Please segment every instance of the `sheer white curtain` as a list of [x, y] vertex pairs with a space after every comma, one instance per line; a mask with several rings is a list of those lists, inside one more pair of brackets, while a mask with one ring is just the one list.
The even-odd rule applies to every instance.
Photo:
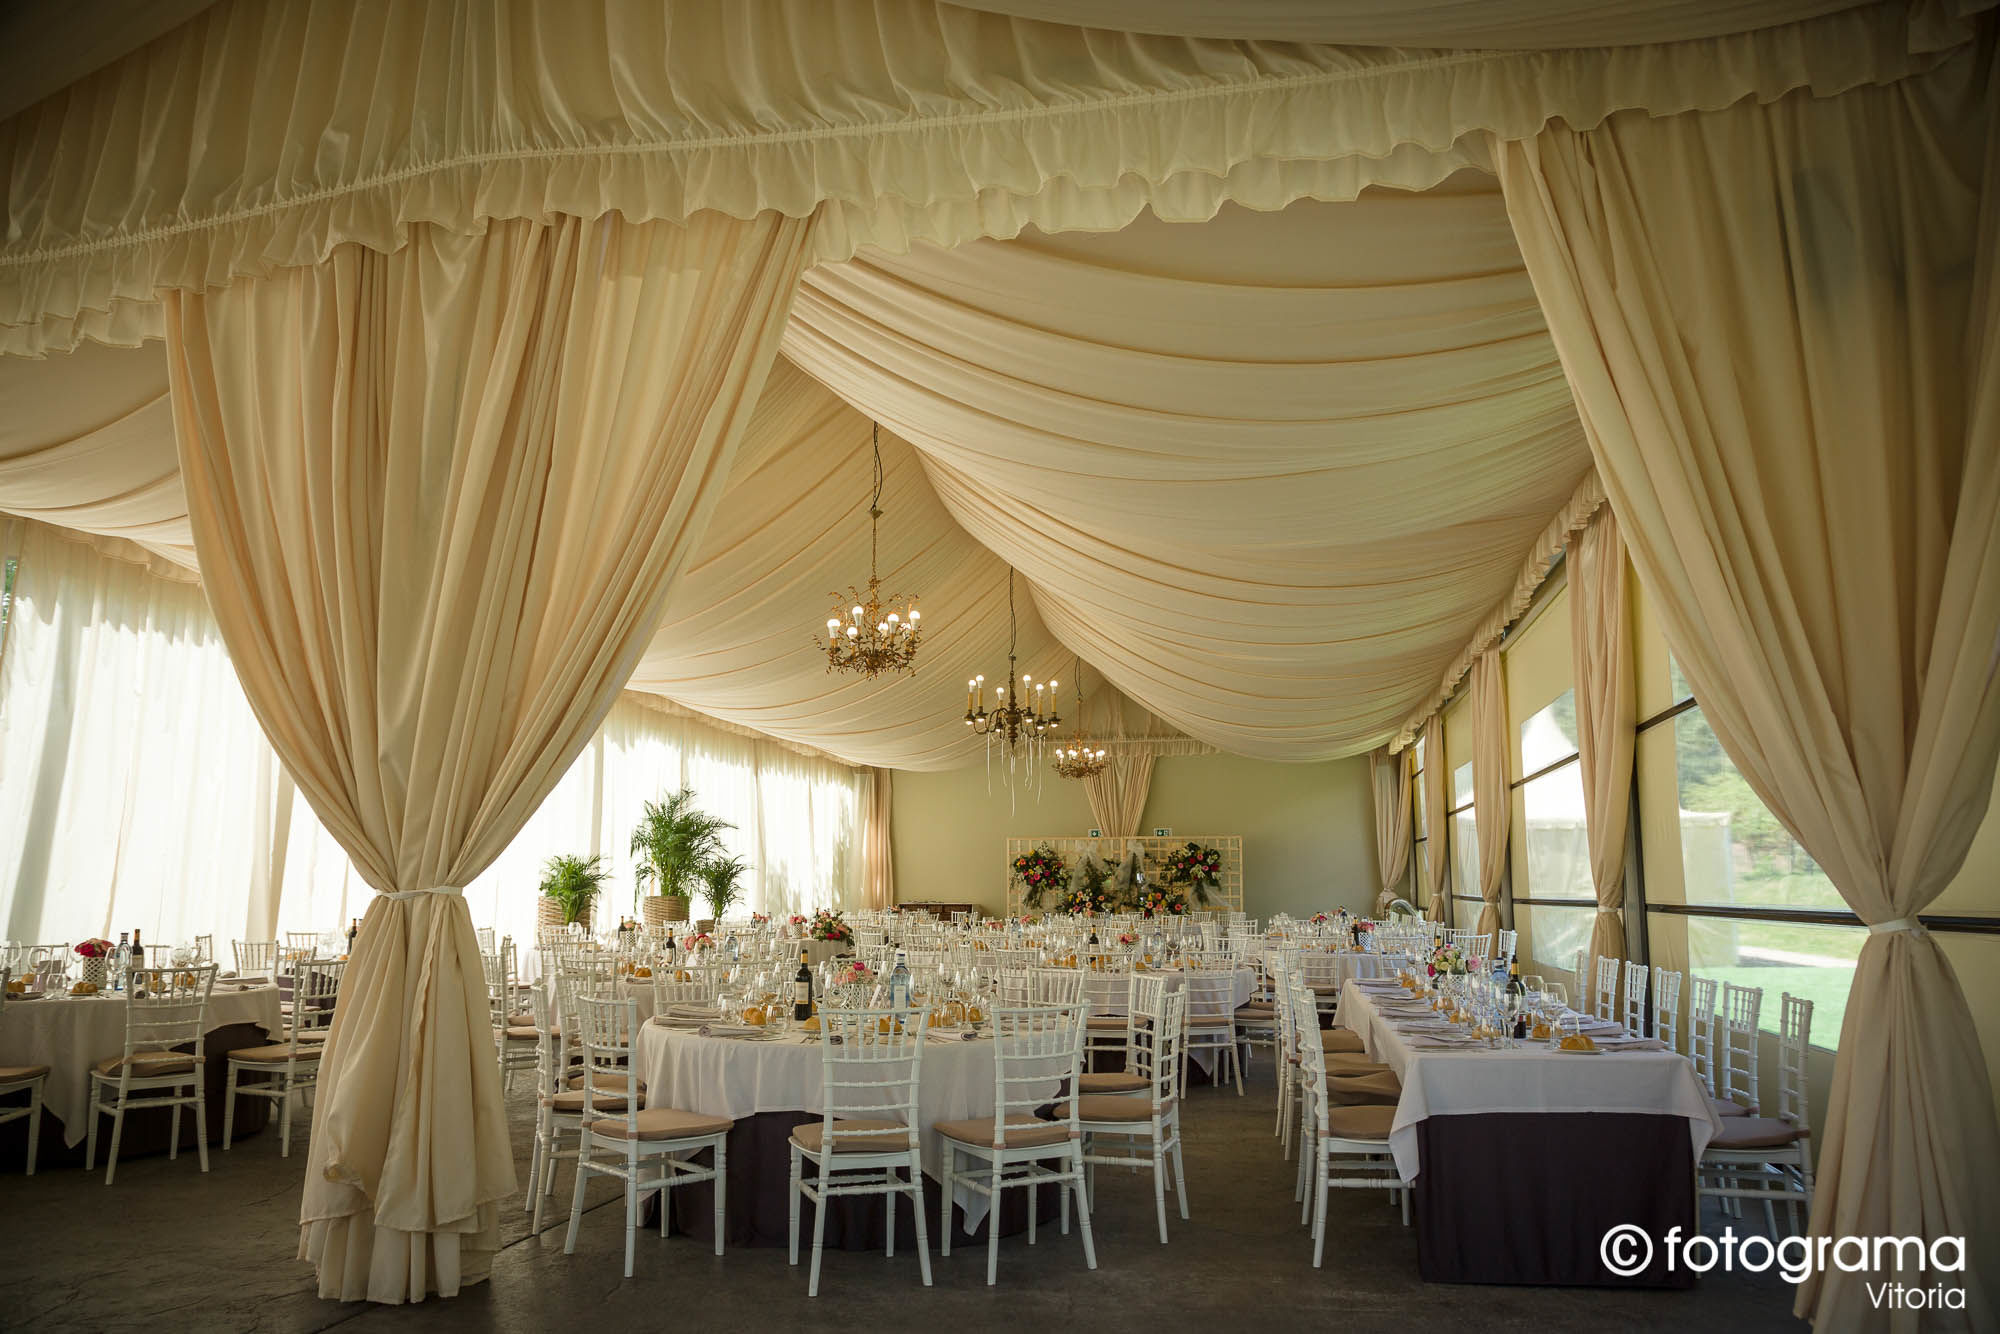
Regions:
[[[0, 644], [0, 877], [0, 930], [9, 939], [50, 943], [137, 928], [158, 944], [214, 933], [226, 964], [230, 939], [269, 937], [281, 930], [341, 929], [364, 912], [373, 894], [292, 784], [251, 715], [199, 585], [158, 577], [140, 564], [101, 554], [87, 538], [30, 521], [12, 520], [2, 550], [20, 560], [8, 636]], [[533, 941], [541, 864], [554, 853], [602, 853], [612, 874], [602, 908], [611, 918], [631, 910], [630, 834], [644, 802], [687, 784], [707, 808], [737, 826], [726, 841], [751, 864], [743, 910], [788, 911], [863, 904], [862, 797], [873, 773], [661, 710], [628, 693], [508, 848], [465, 891], [473, 919], [521, 942]]]

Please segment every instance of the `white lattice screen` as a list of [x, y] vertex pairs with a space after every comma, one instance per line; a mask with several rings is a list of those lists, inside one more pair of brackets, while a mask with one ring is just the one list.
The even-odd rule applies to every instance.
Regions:
[[[1218, 889], [1212, 892], [1210, 907], [1244, 911], [1242, 836], [1181, 836], [1147, 836], [1128, 840], [1079, 836], [1015, 837], [1006, 839], [1006, 868], [1011, 868], [1014, 858], [1045, 844], [1063, 857], [1072, 869], [1086, 851], [1096, 851], [1101, 858], [1115, 867], [1128, 843], [1138, 843], [1155, 867], [1164, 854], [1183, 847], [1190, 841], [1219, 851], [1223, 861]], [[1024, 890], [1007, 869], [1007, 913], [1011, 915], [1021, 911]]]

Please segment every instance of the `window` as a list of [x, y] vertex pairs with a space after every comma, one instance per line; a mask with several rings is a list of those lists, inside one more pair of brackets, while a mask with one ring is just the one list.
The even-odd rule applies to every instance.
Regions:
[[1410, 903], [1421, 906], [1424, 884], [1428, 882], [1430, 853], [1425, 818], [1423, 777], [1425, 758], [1424, 738], [1420, 735], [1415, 743], [1415, 762], [1412, 780], [1412, 820], [1415, 874], [1409, 898]]
[[1576, 950], [1587, 947], [1596, 909], [1595, 890], [1591, 872], [1581, 770], [1579, 765], [1574, 690], [1568, 690], [1522, 723], [1519, 730], [1524, 816], [1527, 899], [1525, 927], [1533, 963], [1567, 970], [1573, 966]]
[[1473, 789], [1472, 765], [1470, 761], [1457, 767], [1453, 775], [1453, 805], [1451, 810], [1450, 839], [1452, 854], [1453, 894], [1457, 902], [1452, 917], [1453, 924], [1462, 928], [1476, 925], [1480, 895], [1479, 853]]

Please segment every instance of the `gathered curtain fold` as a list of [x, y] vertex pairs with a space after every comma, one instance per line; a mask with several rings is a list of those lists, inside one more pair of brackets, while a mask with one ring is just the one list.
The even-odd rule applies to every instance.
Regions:
[[496, 1239], [496, 1203], [516, 1185], [476, 940], [461, 889], [509, 843], [601, 723], [658, 620], [669, 582], [702, 530], [771, 359], [809, 236], [807, 220], [701, 214], [680, 225], [566, 217], [495, 224], [476, 236], [417, 226], [395, 253], [341, 245], [318, 264], [215, 290], [165, 294], [169, 368], [182, 474], [207, 594], [253, 713], [314, 810], [374, 890], [322, 1064], [301, 1220], [301, 1256], [316, 1262], [322, 1296], [394, 1302], [450, 1293], [485, 1276]]
[[1448, 899], [1450, 881], [1448, 776], [1450, 772], [1445, 749], [1445, 730], [1441, 716], [1434, 716], [1424, 727], [1423, 809], [1426, 843], [1423, 880], [1427, 899], [1425, 914], [1432, 922], [1449, 922]]
[[1508, 781], [1508, 720], [1500, 648], [1490, 647], [1472, 664], [1469, 693], [1473, 743], [1474, 817], [1478, 850], [1479, 893], [1483, 904], [1474, 930], [1480, 935], [1497, 932], [1501, 924], [1500, 903], [1508, 862], [1508, 843], [1511, 821], [1511, 794]]
[[1124, 696], [1106, 683], [1095, 692], [1088, 706], [1099, 719], [1099, 734], [1108, 753], [1104, 770], [1082, 780], [1093, 817], [1107, 838], [1133, 838], [1139, 834], [1157, 755], [1149, 746], [1123, 744], [1127, 739]]
[[1981, 1044], [1958, 977], [1916, 916], [1952, 880], [1985, 813], [2000, 746], [2000, 448], [2000, 304], [1993, 267], [2000, 254], [2000, 81], [1990, 24], [1984, 41], [1927, 75], [1820, 99], [1803, 95], [1670, 118], [1620, 115], [1586, 131], [1553, 124], [1533, 140], [1494, 146], [1511, 213], [1636, 570], [1658, 608], [1667, 641], [1730, 759], [1870, 929], [1854, 971], [1825, 1123], [1810, 1229], [1815, 1236], [1963, 1237], [1965, 1271], [1897, 1278], [1966, 1288], [1963, 1314], [1885, 1311], [1864, 1290], [1873, 1275], [1825, 1268], [1801, 1284], [1795, 1309], [1823, 1330], [1993, 1327], [2000, 1260], [2000, 1141]]
[[1569, 546], [1568, 583], [1577, 738], [1591, 873], [1598, 905], [1589, 946], [1590, 957], [1626, 957], [1623, 917], [1627, 842], [1636, 733], [1636, 703], [1631, 633], [1627, 618], [1626, 553], [1613, 511], [1605, 506]]
[[867, 771], [867, 781], [862, 790], [861, 829], [863, 906], [871, 910], [887, 910], [896, 903], [894, 879], [892, 830], [893, 782], [892, 769], [873, 768]]
[[1376, 900], [1377, 913], [1386, 912], [1408, 872], [1412, 845], [1410, 761], [1408, 750], [1392, 753], [1378, 749], [1370, 754], [1378, 870], [1381, 887]]

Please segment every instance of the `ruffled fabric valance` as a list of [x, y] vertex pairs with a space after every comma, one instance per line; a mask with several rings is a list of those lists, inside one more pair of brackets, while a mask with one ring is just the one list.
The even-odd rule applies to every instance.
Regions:
[[870, 244], [894, 250], [1044, 229], [1115, 230], [1147, 208], [1166, 218], [1205, 219], [1229, 199], [1266, 211], [1303, 197], [1350, 199], [1371, 183], [1423, 189], [1485, 153], [1485, 136], [1524, 139], [1554, 118], [1582, 128], [1626, 107], [1664, 114], [1809, 89], [1825, 94], [1926, 69], [1962, 24], [1919, 22], [1899, 3], [1850, 9], [1777, 28], [1654, 46], [1523, 52], [1410, 50], [1148, 36], [1013, 19], [928, 0], [746, 0], [738, 4], [463, 0], [309, 0], [283, 5], [225, 0], [160, 39], [1, 123], [0, 352], [36, 355], [86, 339], [128, 345], [160, 334], [158, 295], [321, 262], [344, 242], [394, 251], [417, 224], [474, 234], [494, 220], [623, 214], [630, 221], [684, 218], [696, 212], [816, 214], [815, 256], [838, 260]]

